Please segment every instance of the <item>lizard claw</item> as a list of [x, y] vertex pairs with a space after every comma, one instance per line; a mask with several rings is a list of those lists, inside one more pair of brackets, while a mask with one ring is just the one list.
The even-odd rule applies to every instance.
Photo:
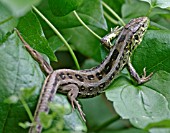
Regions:
[[144, 75], [143, 73], [142, 78], [145, 77], [146, 77], [146, 67], [144, 67], [143, 71]]
[[83, 121], [87, 122], [86, 121], [86, 120], [84, 116], [85, 116], [84, 112], [82, 111], [81, 106], [78, 102], [78, 100], [77, 102], [75, 98], [74, 101], [75, 105], [76, 105], [81, 117], [82, 117]]
[[146, 74], [146, 66], [143, 70], [144, 75], [143, 73], [142, 78], [139, 79], [141, 80], [137, 83], [141, 84], [147, 82], [149, 79], [150, 81], [150, 79], [153, 74], [153, 72], [151, 72], [147, 77]]
[[69, 90], [68, 95], [67, 93], [68, 98], [70, 101], [72, 108], [72, 113], [75, 108], [76, 106], [78, 110], [80, 115], [83, 120], [83, 121], [87, 121], [85, 119], [85, 115], [83, 111], [82, 110], [80, 105], [76, 99], [76, 98], [78, 94], [78, 87], [76, 85], [72, 84], [66, 86], [65, 87], [64, 85], [63, 90]]
[[84, 116], [85, 116], [84, 112], [82, 111], [81, 106], [75, 98], [71, 98], [70, 101], [71, 101], [72, 111], [72, 113], [74, 109], [75, 111], [75, 106], [76, 106], [79, 112], [81, 117], [83, 120], [84, 121], [86, 122], [86, 120]]

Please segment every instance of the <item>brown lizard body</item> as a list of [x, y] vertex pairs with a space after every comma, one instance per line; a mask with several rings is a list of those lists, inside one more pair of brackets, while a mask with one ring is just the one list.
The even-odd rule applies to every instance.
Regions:
[[[129, 23], [122, 28], [116, 29], [109, 34], [102, 38], [101, 42], [110, 50], [109, 55], [105, 59], [99, 66], [86, 70], [82, 70], [60, 69], [54, 71], [50, 65], [46, 62], [38, 52], [33, 49], [25, 42], [21, 36], [17, 30], [17, 32], [20, 38], [23, 42], [26, 48], [35, 59], [39, 62], [41, 67], [48, 75], [44, 83], [37, 106], [34, 117], [35, 122], [37, 122], [36, 129], [35, 127], [31, 127], [29, 132], [31, 133], [36, 132], [40, 133], [42, 129], [40, 122], [39, 117], [40, 112], [44, 112], [48, 113], [49, 109], [47, 105], [53, 98], [57, 91], [61, 93], [67, 94], [70, 101], [71, 101], [72, 107], [76, 106], [78, 109], [84, 121], [85, 120], [83, 111], [82, 110], [76, 99], [78, 97], [82, 98], [86, 98], [93, 97], [103, 92], [121, 70], [127, 65], [133, 78], [140, 84], [145, 82], [149, 80], [152, 74], [152, 73], [148, 76], [147, 76], [144, 68], [144, 75], [141, 79], [133, 67], [130, 61], [130, 57], [134, 49], [139, 45], [148, 26], [149, 20], [145, 17], [141, 17], [136, 19], [132, 19]], [[118, 36], [114, 46], [112, 46], [110, 41], [117, 36]]]

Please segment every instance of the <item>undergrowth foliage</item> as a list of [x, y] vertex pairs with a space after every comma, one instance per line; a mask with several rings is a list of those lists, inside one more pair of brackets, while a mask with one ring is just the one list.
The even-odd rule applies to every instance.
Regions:
[[131, 57], [133, 65], [139, 74], [143, 74], [143, 68], [146, 67], [147, 73], [155, 72], [149, 82], [138, 86], [129, 75], [126, 69], [123, 70], [105, 92], [104, 94], [91, 99], [80, 99], [84, 111], [86, 115], [87, 123], [84, 123], [76, 110], [72, 110], [70, 104], [65, 96], [57, 93], [52, 103], [49, 104], [51, 111], [48, 115], [43, 112], [40, 116], [45, 133], [52, 133], [57, 131], [64, 132], [76, 131], [81, 132], [91, 131], [96, 132], [112, 132], [114, 131], [124, 133], [139, 132], [143, 133], [150, 132], [154, 133], [157, 132], [161, 133], [170, 132], [170, 38], [170, 2], [167, 0], [113, 0], [59, 0], [30, 0], [21, 2], [17, 0], [11, 1], [0, 0], [0, 94], [0, 132], [7, 133], [28, 132], [28, 128], [35, 123], [33, 121], [33, 116], [40, 91], [46, 75], [43, 74], [38, 64], [30, 55], [26, 50], [14, 30], [15, 27], [20, 31], [23, 37], [29, 45], [41, 53], [46, 60], [56, 69], [62, 68], [81, 69], [86, 69], [99, 65], [108, 53], [100, 43], [100, 38], [109, 33], [111, 28], [125, 25], [129, 20], [137, 17], [146, 16], [150, 19], [150, 25], [140, 45], [135, 51]]

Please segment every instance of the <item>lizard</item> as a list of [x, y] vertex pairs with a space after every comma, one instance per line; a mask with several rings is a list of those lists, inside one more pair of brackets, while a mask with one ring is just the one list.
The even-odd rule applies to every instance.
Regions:
[[[40, 65], [41, 69], [44, 70], [47, 75], [42, 88], [34, 115], [34, 121], [36, 122], [36, 126], [31, 126], [28, 133], [41, 133], [42, 129], [42, 126], [40, 122], [39, 114], [42, 112], [48, 113], [49, 111], [48, 103], [52, 101], [55, 94], [58, 92], [62, 93], [68, 96], [73, 109], [76, 106], [83, 120], [85, 121], [85, 115], [82, 110], [80, 105], [76, 99], [77, 98], [87, 98], [94, 97], [104, 92], [108, 85], [109, 86], [124, 67], [127, 67], [129, 71], [131, 76], [136, 80], [138, 84], [146, 83], [151, 77], [154, 73], [150, 73], [147, 77], [146, 74], [146, 70], [144, 67], [142, 77], [139, 76], [132, 64], [130, 58], [133, 52], [136, 48], [141, 42], [146, 31], [149, 25], [149, 19], [146, 17], [141, 17], [130, 20], [130, 22], [124, 26], [120, 28], [116, 28], [106, 35], [100, 40], [103, 45], [109, 50], [109, 53], [99, 66], [97, 66], [90, 69], [82, 70], [63, 69], [53, 70], [50, 64], [48, 64], [38, 52], [29, 46], [29, 45], [23, 38], [16, 28], [16, 32], [27, 50], [32, 56]], [[113, 46], [111, 41], [115, 38], [117, 38]]]

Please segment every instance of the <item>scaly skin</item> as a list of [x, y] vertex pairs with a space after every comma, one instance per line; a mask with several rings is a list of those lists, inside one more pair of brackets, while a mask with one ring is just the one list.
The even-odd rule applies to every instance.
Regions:
[[[49, 109], [47, 105], [53, 98], [57, 91], [64, 94], [67, 94], [73, 108], [75, 105], [78, 109], [83, 120], [85, 121], [84, 114], [81, 108], [76, 99], [78, 97], [82, 98], [86, 98], [93, 97], [103, 92], [121, 70], [127, 65], [131, 75], [139, 84], [143, 83], [148, 81], [152, 75], [152, 73], [148, 76], [147, 76], [144, 68], [144, 74], [142, 78], [137, 74], [130, 61], [130, 57], [135, 48], [139, 45], [142, 40], [144, 34], [148, 27], [149, 21], [147, 17], [139, 17], [141, 18], [132, 19], [128, 24], [121, 28], [117, 28], [107, 35], [101, 39], [102, 44], [106, 46], [110, 51], [109, 55], [105, 59], [99, 66], [86, 70], [80, 70], [80, 71], [68, 69], [53, 70], [51, 66], [44, 60], [40, 54], [29, 46], [24, 40], [17, 30], [16, 30], [18, 34], [25, 46], [29, 53], [39, 62], [41, 67], [48, 75], [44, 83], [40, 96], [34, 116], [34, 121], [38, 124], [30, 128], [29, 133], [41, 133], [42, 127], [40, 123], [39, 115], [42, 111], [48, 113]], [[111, 44], [111, 40], [117, 36], [117, 39], [113, 47]]]

